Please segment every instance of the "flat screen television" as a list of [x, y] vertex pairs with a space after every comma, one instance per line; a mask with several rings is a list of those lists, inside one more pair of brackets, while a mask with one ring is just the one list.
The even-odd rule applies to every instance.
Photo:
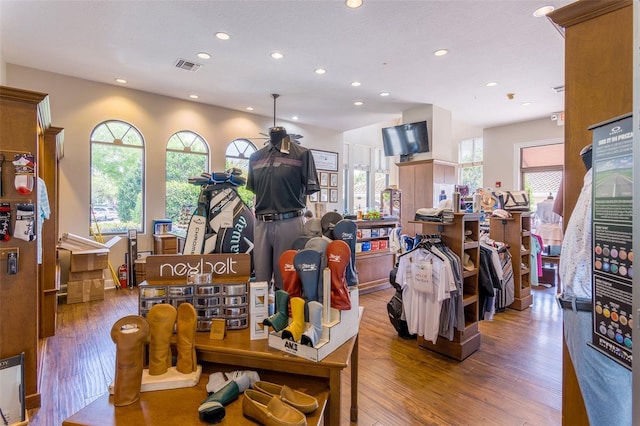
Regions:
[[419, 122], [409, 123], [382, 129], [383, 145], [385, 156], [392, 156], [399, 155], [402, 157], [406, 157], [416, 153], [430, 152], [427, 127], [427, 121], [421, 121]]

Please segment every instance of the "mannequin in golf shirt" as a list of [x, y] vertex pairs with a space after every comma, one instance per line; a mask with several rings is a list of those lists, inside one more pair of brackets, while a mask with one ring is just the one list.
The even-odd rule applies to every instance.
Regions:
[[253, 256], [256, 281], [269, 281], [273, 278], [277, 289], [282, 289], [282, 279], [278, 266], [280, 257], [283, 252], [292, 248], [293, 242], [305, 233], [303, 217], [307, 196], [320, 190], [315, 164], [311, 151], [290, 140], [284, 127], [278, 126], [270, 128], [270, 141], [266, 146], [251, 155], [249, 162], [249, 170], [246, 188], [256, 194], [255, 211], [256, 218]]
[[[580, 387], [588, 417], [591, 425], [632, 425], [632, 372], [587, 344], [592, 341], [593, 320], [591, 311], [566, 308], [562, 310], [563, 316], [565, 339]], [[581, 191], [566, 228], [561, 251], [561, 257], [559, 270], [563, 287], [563, 300], [592, 299], [592, 187], [591, 146], [589, 145], [580, 152], [587, 171]]]

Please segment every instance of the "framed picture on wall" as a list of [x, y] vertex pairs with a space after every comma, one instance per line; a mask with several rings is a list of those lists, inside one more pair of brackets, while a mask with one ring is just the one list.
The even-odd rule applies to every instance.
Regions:
[[323, 187], [327, 187], [329, 184], [328, 179], [329, 181], [329, 173], [325, 172], [321, 172], [320, 175], [320, 186]]
[[330, 189], [330, 202], [333, 203], [337, 203], [338, 201], [338, 190], [336, 189]]
[[338, 187], [338, 174], [336, 173], [331, 173], [330, 176], [330, 187]]
[[328, 202], [328, 189], [326, 188], [322, 188], [320, 192], [320, 202], [324, 202], [324, 203]]
[[318, 192], [316, 192], [314, 193], [309, 195], [309, 201], [312, 202], [318, 202]]
[[310, 149], [313, 156], [315, 165], [317, 170], [338, 171], [338, 153], [334, 152]]

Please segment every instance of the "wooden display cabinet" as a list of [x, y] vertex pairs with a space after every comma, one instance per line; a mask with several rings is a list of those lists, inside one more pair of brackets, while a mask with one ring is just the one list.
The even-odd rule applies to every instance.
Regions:
[[361, 248], [363, 243], [371, 244], [377, 248], [364, 251], [356, 251], [356, 267], [359, 282], [358, 287], [361, 294], [367, 293], [389, 287], [389, 274], [395, 263], [395, 254], [389, 249], [389, 236], [391, 232], [399, 223], [394, 220], [360, 220], [355, 222], [358, 228], [357, 233], [357, 243]]
[[490, 238], [506, 243], [512, 258], [514, 275], [514, 301], [509, 307], [514, 309], [523, 310], [531, 306], [533, 302], [533, 296], [531, 292], [531, 263], [530, 259], [531, 247], [531, 212], [512, 212], [512, 218], [505, 219], [492, 217], [490, 220]]
[[[432, 234], [439, 233], [443, 242], [464, 262], [464, 253], [468, 254], [474, 266], [473, 272], [461, 268], [460, 273], [463, 278], [463, 300], [465, 323], [464, 330], [455, 332], [453, 342], [439, 336], [435, 344], [418, 336], [418, 345], [460, 361], [466, 358], [480, 348], [481, 339], [478, 323], [480, 310], [478, 285], [479, 271], [479, 228], [480, 214], [474, 213], [455, 213], [453, 222], [447, 222], [443, 223], [435, 222], [413, 221], [412, 223], [420, 226], [423, 234]], [[469, 235], [464, 234], [470, 231]]]
[[178, 237], [173, 234], [154, 234], [154, 255], [171, 254], [178, 254]]

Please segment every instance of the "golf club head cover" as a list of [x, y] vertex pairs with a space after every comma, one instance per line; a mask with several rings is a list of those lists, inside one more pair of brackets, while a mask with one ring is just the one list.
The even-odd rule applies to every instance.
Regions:
[[305, 329], [305, 307], [306, 303], [304, 299], [299, 297], [295, 297], [290, 299], [292, 315], [292, 321], [282, 332], [282, 339], [291, 340], [297, 342], [299, 342]]
[[331, 239], [336, 239], [333, 234], [334, 230], [336, 224], [343, 219], [342, 215], [336, 212], [328, 212], [323, 215], [321, 219], [322, 231], [323, 235]]
[[307, 221], [304, 225], [304, 232], [305, 236], [312, 237], [319, 237], [323, 235], [322, 230], [322, 224], [321, 219], [317, 218], [312, 218]]
[[310, 327], [302, 334], [300, 343], [307, 346], [315, 347], [322, 335], [322, 313], [323, 305], [315, 300], [308, 303], [308, 307]]
[[347, 243], [351, 251], [351, 259], [347, 268], [346, 279], [348, 286], [354, 286], [358, 284], [358, 276], [356, 268], [355, 250], [357, 234], [357, 227], [356, 223], [348, 219], [344, 219], [339, 221], [334, 228], [334, 240], [341, 240]]
[[111, 337], [116, 346], [115, 374], [114, 383], [114, 406], [123, 406], [131, 404], [135, 402], [139, 399], [144, 365], [144, 344], [148, 337], [150, 328], [148, 322], [144, 317], [137, 315], [130, 315], [122, 318], [115, 322], [111, 330]]
[[302, 284], [302, 295], [306, 301], [320, 301], [320, 295], [318, 292], [319, 283], [322, 276], [321, 261], [322, 263], [322, 255], [318, 251], [311, 249], [305, 249], [298, 252], [294, 258], [294, 265]]
[[[294, 265], [294, 259], [298, 251], [294, 250], [287, 250], [282, 253], [279, 259], [279, 268], [283, 282], [283, 289], [287, 292], [289, 297], [302, 297], [302, 285], [296, 269]], [[288, 319], [291, 315], [291, 311], [288, 305], [288, 298], [287, 301], [287, 305], [288, 307], [285, 313]]]
[[351, 310], [351, 302], [348, 288], [346, 280], [346, 272], [351, 256], [350, 250], [348, 244], [341, 240], [333, 240], [327, 247], [327, 251], [328, 267], [331, 272], [331, 307], [340, 310]]
[[293, 242], [292, 246], [292, 250], [297, 251], [302, 250], [304, 249], [306, 244], [312, 237], [308, 236], [301, 236], [297, 238]]
[[[324, 284], [323, 279], [322, 271], [327, 267], [327, 262], [326, 249], [328, 245], [332, 240], [324, 235], [320, 237], [314, 237], [310, 239], [304, 248], [315, 250], [321, 253], [320, 276], [318, 283], [318, 301], [322, 301], [323, 289]], [[305, 311], [305, 318], [309, 319], [308, 318], [308, 313], [309, 312]]]
[[208, 423], [219, 423], [225, 416], [226, 412], [224, 406], [237, 399], [239, 394], [252, 387], [253, 383], [260, 380], [259, 376], [257, 372], [248, 370], [244, 371], [239, 370], [226, 373], [228, 381], [225, 381], [221, 372], [211, 374], [206, 388], [209, 393], [209, 397], [198, 407], [200, 421], [201, 420]]
[[195, 345], [195, 337], [197, 321], [197, 314], [194, 306], [190, 303], [181, 303], [177, 309], [176, 329], [177, 335], [177, 360], [176, 367], [177, 371], [184, 374], [188, 374], [196, 370], [197, 364]]
[[289, 311], [289, 294], [284, 290], [277, 290], [275, 294], [275, 299], [276, 311], [274, 314], [263, 320], [263, 325], [270, 326], [277, 332], [283, 329], [288, 325]]
[[167, 372], [168, 368], [171, 367], [172, 361], [170, 341], [176, 321], [177, 315], [177, 309], [172, 305], [163, 303], [154, 305], [149, 310], [146, 317], [150, 327], [149, 358], [149, 376], [161, 375]]

